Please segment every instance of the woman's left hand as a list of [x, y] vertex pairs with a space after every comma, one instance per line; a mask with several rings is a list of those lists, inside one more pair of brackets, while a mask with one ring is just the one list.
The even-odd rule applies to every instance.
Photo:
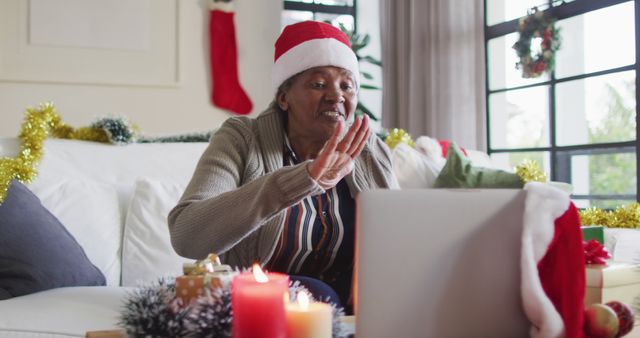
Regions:
[[354, 168], [354, 160], [359, 156], [363, 149], [371, 132], [369, 126], [369, 117], [365, 115], [362, 117], [357, 117], [352, 125], [340, 141], [340, 136], [344, 127], [343, 124], [339, 124], [331, 137], [326, 143], [315, 159], [308, 165], [307, 169], [311, 177], [325, 190], [332, 188], [345, 176], [349, 174]]

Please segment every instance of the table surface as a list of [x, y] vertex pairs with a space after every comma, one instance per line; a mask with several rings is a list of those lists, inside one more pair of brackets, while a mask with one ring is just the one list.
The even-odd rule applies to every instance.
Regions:
[[[85, 338], [125, 338], [126, 336], [123, 330], [119, 329], [114, 330], [110, 330], [92, 331], [87, 332]], [[352, 337], [355, 333], [355, 316], [344, 316], [340, 319], [345, 326], [346, 332]]]
[[[125, 336], [123, 330], [106, 330], [104, 331], [91, 331], [86, 333], [86, 338], [124, 338]], [[355, 316], [343, 316], [342, 321], [345, 325], [348, 333], [353, 336], [355, 332]], [[640, 323], [636, 323], [636, 325], [634, 328], [625, 338], [640, 338]]]

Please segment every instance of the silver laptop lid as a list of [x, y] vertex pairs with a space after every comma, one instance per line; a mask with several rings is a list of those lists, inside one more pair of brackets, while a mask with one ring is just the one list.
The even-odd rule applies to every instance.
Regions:
[[523, 311], [520, 290], [520, 249], [525, 192], [521, 190], [465, 190], [426, 189], [422, 190], [380, 190], [361, 193], [357, 200], [356, 307], [356, 338], [465, 337], [527, 337], [530, 325]]

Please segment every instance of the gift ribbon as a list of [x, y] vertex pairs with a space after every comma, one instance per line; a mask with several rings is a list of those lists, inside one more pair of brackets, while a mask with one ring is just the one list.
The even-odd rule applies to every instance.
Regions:
[[209, 254], [205, 259], [197, 261], [194, 263], [185, 263], [183, 266], [183, 271], [184, 275], [195, 276], [200, 275], [204, 275], [208, 273], [226, 272], [230, 272], [231, 270], [230, 266], [221, 264], [220, 260], [218, 256], [214, 254]]
[[585, 264], [607, 265], [606, 260], [611, 257], [608, 251], [599, 241], [593, 239], [588, 241], [583, 241], [583, 245], [585, 256]]

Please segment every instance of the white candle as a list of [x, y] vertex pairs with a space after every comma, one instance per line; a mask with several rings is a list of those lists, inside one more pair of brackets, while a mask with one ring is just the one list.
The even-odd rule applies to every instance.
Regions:
[[290, 303], [286, 305], [287, 335], [288, 338], [332, 338], [332, 309], [329, 304], [318, 302], [310, 302], [308, 294], [304, 292], [298, 294], [296, 303]]

